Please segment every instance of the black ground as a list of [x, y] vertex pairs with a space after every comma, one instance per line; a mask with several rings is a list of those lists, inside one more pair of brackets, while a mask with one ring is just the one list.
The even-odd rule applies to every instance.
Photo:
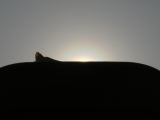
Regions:
[[52, 116], [54, 119], [53, 113], [61, 113], [59, 117], [64, 117], [62, 113], [67, 113], [68, 116], [73, 116], [73, 112], [83, 119], [82, 115], [86, 114], [93, 118], [97, 116], [99, 120], [101, 118], [99, 117], [104, 115], [107, 119], [111, 114], [111, 117], [122, 118], [129, 116], [132, 118], [137, 119], [139, 115], [143, 118], [150, 120], [154, 113], [158, 113], [160, 105], [159, 103], [160, 91], [159, 83], [160, 77], [160, 71], [151, 67], [142, 64], [126, 62], [88, 62], [84, 63], [78, 62], [59, 62], [56, 61], [52, 62], [33, 62], [13, 64], [0, 68], [0, 74], [1, 78], [0, 82], [1, 92], [0, 96], [1, 98], [1, 106], [0, 110], [5, 113], [9, 115], [17, 116], [21, 115], [26, 119], [31, 119], [31, 116], [35, 115], [37, 117], [46, 119], [47, 116]]

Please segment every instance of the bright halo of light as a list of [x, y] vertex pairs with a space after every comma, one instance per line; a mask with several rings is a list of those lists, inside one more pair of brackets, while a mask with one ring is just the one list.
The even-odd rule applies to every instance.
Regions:
[[74, 59], [74, 61], [83, 62], [87, 62], [92, 61], [90, 58], [84, 57], [78, 57]]
[[[67, 43], [66, 41], [65, 45], [60, 46], [57, 51], [58, 51], [57, 55], [61, 61], [71, 61], [84, 62], [101, 61], [105, 59], [106, 59], [106, 51], [103, 46], [103, 44], [98, 43], [94, 41], [94, 39], [89, 40], [84, 38], [83, 38], [79, 40], [73, 40], [73, 41], [69, 43], [69, 42]], [[111, 50], [107, 50], [107, 58], [111, 58], [110, 53], [109, 55], [110, 51]]]

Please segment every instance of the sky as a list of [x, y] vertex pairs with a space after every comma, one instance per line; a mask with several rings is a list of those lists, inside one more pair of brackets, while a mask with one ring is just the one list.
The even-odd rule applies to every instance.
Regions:
[[160, 69], [160, 4], [160, 0], [0, 0], [0, 66], [21, 62], [30, 62], [35, 60], [34, 55], [37, 50], [46, 56], [62, 61], [78, 61], [82, 60], [97, 61], [125, 61], [143, 63]]

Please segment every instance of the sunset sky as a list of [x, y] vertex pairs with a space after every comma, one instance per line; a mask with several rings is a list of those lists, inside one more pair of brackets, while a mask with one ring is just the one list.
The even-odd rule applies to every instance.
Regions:
[[37, 50], [46, 56], [62, 61], [79, 61], [83, 60], [92, 61], [127, 61], [144, 63], [160, 69], [160, 0], [0, 0], [0, 66], [8, 65], [13, 63], [34, 61], [34, 55]]

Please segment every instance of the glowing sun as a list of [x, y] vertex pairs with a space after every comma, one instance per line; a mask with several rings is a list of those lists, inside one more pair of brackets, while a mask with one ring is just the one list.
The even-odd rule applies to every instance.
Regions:
[[80, 57], [76, 57], [72, 60], [74, 61], [83, 62], [87, 62], [92, 61], [94, 60], [86, 56], [78, 56]]

